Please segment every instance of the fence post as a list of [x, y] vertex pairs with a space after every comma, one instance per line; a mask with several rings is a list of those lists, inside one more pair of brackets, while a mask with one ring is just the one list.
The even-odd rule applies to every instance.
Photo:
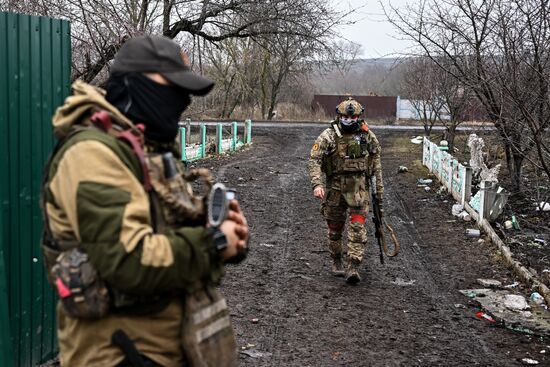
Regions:
[[200, 127], [201, 145], [200, 152], [200, 156], [201, 158], [205, 158], [206, 156], [206, 126], [205, 124], [201, 124]]
[[486, 217], [487, 205], [487, 198], [486, 191], [488, 187], [487, 186], [488, 181], [481, 181], [480, 186], [480, 193], [479, 214], [479, 221], [481, 222]]
[[216, 150], [217, 154], [219, 154], [223, 153], [222, 140], [222, 136], [223, 128], [221, 123], [218, 123], [216, 126]]
[[464, 180], [462, 190], [462, 203], [460, 204], [464, 205], [465, 202], [469, 202], [471, 198], [471, 188], [472, 172], [472, 168], [470, 167], [464, 167]]
[[245, 120], [244, 143], [247, 144], [251, 143], [251, 127], [252, 123], [250, 119], [246, 119], [248, 120]]
[[[5, 366], [13, 366], [12, 353], [13, 349], [11, 343], [12, 343], [10, 329], [10, 322], [9, 301], [7, 289], [7, 276], [4, 261], [4, 253], [2, 245], [0, 245], [0, 365]], [[2, 212], [0, 209], [0, 239], [3, 239], [3, 231]]]
[[232, 142], [231, 149], [232, 151], [236, 151], [237, 143], [237, 122], [235, 121], [233, 122], [232, 123]]
[[188, 118], [186, 120], [186, 142], [189, 143], [190, 143], [191, 139], [191, 120], [192, 119]]
[[401, 100], [400, 96], [397, 96], [396, 101], [396, 119], [394, 120], [398, 121], [400, 117], [401, 105]]
[[187, 143], [187, 129], [184, 127], [180, 127], [180, 137], [181, 155], [181, 159], [182, 161], [186, 161], [187, 159], [186, 151]]

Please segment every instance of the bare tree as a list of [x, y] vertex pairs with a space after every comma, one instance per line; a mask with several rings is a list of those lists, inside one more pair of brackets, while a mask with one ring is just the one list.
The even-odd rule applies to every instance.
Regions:
[[415, 41], [421, 52], [429, 57], [440, 67], [470, 89], [480, 101], [500, 135], [506, 154], [507, 165], [512, 179], [512, 190], [520, 191], [523, 163], [533, 149], [537, 150], [537, 163], [549, 178], [548, 162], [549, 157], [544, 135], [549, 125], [547, 104], [550, 96], [547, 86], [548, 80], [548, 59], [550, 52], [548, 32], [548, 12], [550, 5], [547, 1], [525, 0], [447, 0], [433, 1], [423, 0], [416, 6], [410, 6], [404, 12], [393, 9], [387, 11], [388, 18], [406, 37]]
[[423, 57], [417, 58], [413, 58], [406, 62], [404, 82], [405, 93], [422, 122], [426, 136], [430, 136], [433, 127], [440, 119], [446, 103], [439, 93], [439, 72], [438, 68], [429, 58]]
[[162, 34], [173, 39], [178, 38], [182, 41], [192, 42], [189, 37], [195, 37], [211, 42], [217, 42], [232, 38], [250, 38], [266, 35], [276, 35], [283, 34], [296, 36], [316, 42], [325, 35], [333, 32], [335, 23], [342, 22], [347, 12], [342, 13], [335, 10], [328, 0], [323, 0], [312, 2], [308, 0], [165, 0], [161, 1], [145, 0], [98, 0], [94, 1], [74, 0], [42, 0], [38, 6], [36, 1], [26, 0], [18, 1], [0, 0], [0, 9], [68, 18], [72, 23], [74, 57], [73, 62], [73, 79], [80, 78], [89, 82], [95, 79], [104, 69], [127, 38], [142, 33]]

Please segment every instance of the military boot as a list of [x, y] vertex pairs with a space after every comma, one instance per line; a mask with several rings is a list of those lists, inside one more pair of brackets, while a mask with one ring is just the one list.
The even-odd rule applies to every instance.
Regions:
[[331, 254], [332, 260], [332, 265], [331, 269], [332, 275], [336, 276], [337, 277], [344, 277], [345, 273], [342, 260], [342, 255], [340, 254]]
[[361, 278], [359, 274], [359, 269], [360, 261], [352, 258], [348, 260], [346, 275], [346, 282], [349, 284], [357, 284], [361, 279]]
[[332, 260], [332, 264], [331, 271], [333, 275], [339, 277], [343, 277], [345, 273], [342, 260], [342, 243], [341, 239], [329, 239], [329, 250]]

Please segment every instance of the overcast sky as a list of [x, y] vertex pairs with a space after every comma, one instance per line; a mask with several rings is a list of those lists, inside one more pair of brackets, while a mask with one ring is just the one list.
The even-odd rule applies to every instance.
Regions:
[[[356, 23], [345, 27], [341, 29], [341, 33], [345, 38], [361, 45], [364, 53], [358, 57], [365, 58], [396, 57], [403, 53], [406, 53], [408, 48], [413, 44], [411, 42], [396, 39], [397, 34], [393, 27], [385, 18], [382, 5], [379, 0], [332, 0], [339, 11], [346, 11], [350, 7], [359, 9], [352, 16]], [[403, 8], [407, 3], [412, 4], [417, 1], [412, 0], [382, 0], [383, 5], [388, 7], [391, 1], [391, 5], [397, 8]]]

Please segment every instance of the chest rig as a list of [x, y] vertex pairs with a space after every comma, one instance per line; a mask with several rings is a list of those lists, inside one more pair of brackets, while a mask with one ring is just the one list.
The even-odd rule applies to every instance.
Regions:
[[329, 177], [337, 175], [351, 175], [365, 173], [368, 169], [368, 158], [372, 149], [371, 139], [368, 133], [360, 130], [352, 134], [341, 134], [337, 127], [333, 126], [335, 133], [335, 146], [324, 158], [324, 172]]

